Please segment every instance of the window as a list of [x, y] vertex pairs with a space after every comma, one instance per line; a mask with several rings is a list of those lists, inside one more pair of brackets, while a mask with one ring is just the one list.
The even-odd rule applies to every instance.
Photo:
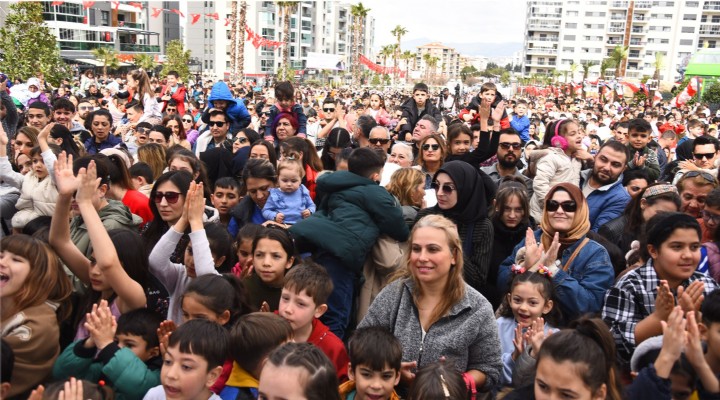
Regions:
[[669, 44], [669, 39], [660, 39], [660, 43], [663, 44]]
[[714, 15], [713, 15], [711, 19], [711, 22], [714, 23], [720, 23], [720, 16]]
[[574, 48], [572, 47], [563, 47], [562, 50], [564, 52], [574, 52]]
[[693, 40], [691, 39], [681, 39], [679, 42], [680, 46], [681, 45], [691, 46], [693, 42]]
[[569, 10], [566, 12], [566, 16], [572, 17], [576, 17], [579, 16], [579, 12], [577, 11], [573, 11]]
[[604, 12], [596, 12], [589, 11], [585, 12], [585, 14], [586, 17], [605, 17], [606, 13]]
[[695, 28], [691, 26], [685, 26], [681, 28], [681, 32], [684, 33], [693, 33], [695, 32]]
[[577, 23], [566, 23], [565, 26], [565, 28], [570, 29], [576, 29], [577, 27]]
[[563, 39], [567, 41], [574, 41], [575, 39], [575, 35], [564, 35], [564, 38]]
[[699, 7], [699, 2], [697, 1], [686, 1], [685, 3], [685, 7], [690, 8], [694, 8]]
[[101, 25], [104, 26], [109, 26], [110, 24], [110, 12], [108, 11], [101, 11]]
[[684, 14], [683, 19], [684, 20], [690, 20], [695, 21], [697, 19], [697, 15], [695, 14]]

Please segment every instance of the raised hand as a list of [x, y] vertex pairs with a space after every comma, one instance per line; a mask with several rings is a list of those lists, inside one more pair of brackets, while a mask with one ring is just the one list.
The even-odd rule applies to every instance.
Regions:
[[647, 157], [645, 156], [640, 156], [640, 153], [636, 151], [633, 162], [636, 167], [643, 167], [645, 163]]
[[410, 362], [401, 362], [401, 368], [400, 372], [401, 376], [401, 381], [408, 383], [412, 383], [415, 378], [415, 373], [413, 372], [417, 367], [417, 361], [412, 361]]
[[97, 170], [95, 161], [90, 161], [87, 169], [83, 168], [80, 169], [77, 177], [80, 182], [77, 188], [76, 199], [79, 205], [82, 203], [92, 203], [94, 199], [94, 195], [100, 183], [101, 179], [97, 177]]
[[481, 121], [486, 121], [490, 118], [491, 112], [491, 102], [484, 99], [482, 99], [478, 110], [480, 115]]
[[[549, 266], [555, 263], [557, 259], [559, 250], [560, 248], [559, 233], [556, 232], [553, 238], [553, 240], [550, 246], [545, 253], [543, 258], [541, 259], [539, 264], [541, 264], [545, 266]], [[530, 269], [536, 270], [539, 265], [535, 265]]]
[[87, 314], [86, 319], [85, 326], [97, 348], [102, 349], [113, 342], [117, 327], [117, 323], [110, 309], [106, 300], [102, 300], [98, 307], [93, 307], [93, 312]]
[[700, 310], [700, 307], [704, 298], [704, 283], [701, 281], [693, 281], [686, 290], [682, 285], [678, 287], [677, 294], [678, 303], [682, 308], [685, 313], [690, 312], [695, 312]]
[[63, 151], [58, 157], [54, 167], [56, 186], [59, 195], [70, 197], [75, 193], [81, 181], [73, 173], [73, 155], [68, 155]]
[[515, 329], [515, 335], [513, 339], [513, 344], [515, 349], [511, 356], [513, 360], [516, 360], [519, 355], [524, 351], [525, 344], [525, 340], [523, 336], [522, 325], [518, 324]]
[[672, 367], [679, 358], [683, 351], [687, 339], [685, 330], [686, 322], [683, 317], [682, 309], [678, 306], [673, 308], [672, 312], [669, 315], [667, 321], [661, 321], [663, 333], [663, 339], [661, 351], [654, 364], [658, 376], [666, 379], [669, 378]]
[[544, 341], [547, 337], [545, 333], [545, 326], [544, 319], [540, 317], [534, 320], [528, 331], [528, 341], [531, 346], [532, 352], [531, 356], [536, 357]]
[[505, 110], [506, 106], [505, 100], [501, 100], [498, 104], [492, 111], [491, 116], [493, 120], [493, 121], [498, 122], [500, 121]]
[[662, 321], [667, 321], [671, 312], [675, 306], [675, 299], [673, 295], [670, 290], [667, 280], [661, 280], [658, 289], [658, 293], [656, 297], [654, 314]]
[[536, 241], [534, 233], [532, 229], [528, 227], [526, 231], [525, 248], [525, 259], [523, 265], [527, 270], [532, 267], [539, 262], [542, 256], [543, 250], [543, 246]]
[[57, 124], [53, 123], [49, 123], [39, 132], [37, 137], [38, 141], [43, 141], [47, 142], [50, 135], [52, 128]]
[[63, 390], [60, 391], [58, 395], [58, 400], [84, 400], [83, 389], [83, 381], [73, 377], [69, 379], [71, 380], [65, 382]]
[[159, 347], [161, 355], [164, 356], [168, 346], [169, 340], [170, 335], [177, 329], [177, 325], [173, 321], [169, 320], [166, 320], [161, 323], [159, 328], [157, 330], [157, 334], [159, 342]]
[[188, 220], [193, 230], [202, 229], [203, 223], [203, 217], [205, 209], [205, 200], [203, 196], [203, 183], [199, 183], [195, 185], [191, 184], [191, 188], [186, 199], [187, 204]]

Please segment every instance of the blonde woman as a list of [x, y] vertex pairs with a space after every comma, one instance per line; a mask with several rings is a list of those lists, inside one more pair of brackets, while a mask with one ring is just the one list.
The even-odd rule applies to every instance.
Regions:
[[426, 207], [424, 198], [425, 194], [425, 177], [423, 173], [416, 169], [412, 168], [401, 168], [393, 173], [386, 188], [399, 202], [403, 211], [403, 216], [407, 224], [410, 226], [414, 223], [418, 210]]
[[162, 145], [155, 143], [148, 143], [139, 147], [137, 156], [139, 162], [143, 162], [149, 165], [153, 174], [153, 181], [159, 178], [165, 170], [167, 166], [165, 149]]

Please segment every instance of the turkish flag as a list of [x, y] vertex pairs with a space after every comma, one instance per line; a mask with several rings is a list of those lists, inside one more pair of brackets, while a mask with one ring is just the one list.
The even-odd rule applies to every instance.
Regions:
[[205, 16], [212, 18], [217, 21], [218, 19], [219, 21], [219, 15], [218, 13], [214, 13], [212, 14], [205, 14]]
[[136, 8], [140, 10], [143, 8], [142, 3], [138, 2], [129, 2], [128, 5], [129, 5]]
[[183, 14], [180, 10], [176, 9], [171, 9], [170, 11], [177, 14], [183, 18], [185, 18], [184, 12]]
[[163, 9], [153, 7], [152, 10], [152, 16], [153, 18], [157, 18], [163, 10]]
[[197, 23], [201, 16], [201, 14], [190, 14], [191, 20], [191, 25], [195, 25], [193, 24]]
[[91, 7], [95, 4], [95, 1], [83, 1], [83, 5], [84, 9], [87, 9]]
[[223, 19], [225, 20], [225, 22], [224, 26], [226, 27], [230, 25], [231, 21], [231, 20], [227, 18]]
[[118, 1], [111, 1], [112, 4], [114, 9], [117, 11], [119, 8], [120, 2]]
[[59, 6], [63, 4], [65, 2], [63, 1], [53, 1], [51, 4], [51, 6]]

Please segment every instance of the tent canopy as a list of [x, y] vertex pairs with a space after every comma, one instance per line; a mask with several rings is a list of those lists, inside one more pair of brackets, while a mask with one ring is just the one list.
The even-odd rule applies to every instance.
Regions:
[[702, 49], [693, 55], [685, 70], [685, 76], [707, 76], [720, 77], [720, 49], [710, 48]]

